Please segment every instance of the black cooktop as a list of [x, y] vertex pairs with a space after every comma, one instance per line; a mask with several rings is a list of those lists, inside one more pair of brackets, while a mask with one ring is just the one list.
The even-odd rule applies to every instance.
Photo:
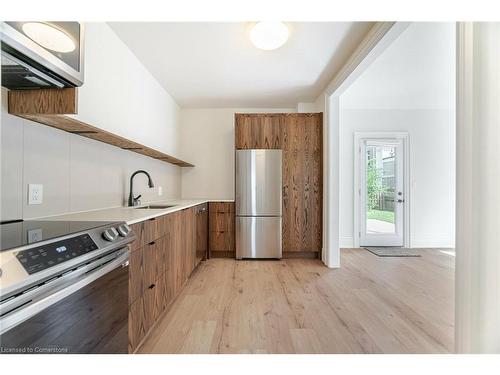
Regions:
[[91, 221], [44, 221], [30, 220], [28, 221], [23, 221], [7, 222], [0, 224], [0, 251], [7, 250], [51, 239], [60, 237], [79, 232], [111, 224], [113, 222]]

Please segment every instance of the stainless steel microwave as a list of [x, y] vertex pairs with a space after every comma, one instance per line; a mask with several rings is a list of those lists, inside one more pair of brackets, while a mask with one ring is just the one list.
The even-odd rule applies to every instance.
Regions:
[[24, 22], [0, 22], [2, 80], [2, 86], [12, 89], [57, 88], [82, 86], [84, 76], [84, 29], [82, 24], [78, 22], [52, 22], [26, 21]]

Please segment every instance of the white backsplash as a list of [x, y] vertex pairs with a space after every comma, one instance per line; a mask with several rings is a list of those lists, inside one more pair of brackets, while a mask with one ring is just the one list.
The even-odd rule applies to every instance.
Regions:
[[[128, 195], [130, 175], [136, 170], [143, 169], [149, 172], [155, 184], [155, 188], [149, 190], [145, 175], [135, 176], [135, 195], [142, 194], [142, 202], [181, 197], [181, 172], [179, 167], [96, 141], [55, 129], [7, 114], [7, 91], [2, 88], [1, 133], [1, 203], [0, 220], [23, 219], [125, 205]], [[43, 184], [43, 203], [38, 205], [27, 205], [27, 190], [30, 183]], [[158, 196], [158, 186], [162, 186], [163, 196]]]

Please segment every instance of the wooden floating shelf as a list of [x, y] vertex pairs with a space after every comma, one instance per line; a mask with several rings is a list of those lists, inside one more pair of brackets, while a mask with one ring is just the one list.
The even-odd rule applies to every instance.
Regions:
[[15, 90], [8, 91], [8, 106], [10, 114], [71, 133], [112, 145], [127, 150], [182, 167], [194, 167], [194, 165], [143, 145], [73, 118], [66, 115], [68, 114], [77, 114], [77, 90], [74, 88], [66, 89]]

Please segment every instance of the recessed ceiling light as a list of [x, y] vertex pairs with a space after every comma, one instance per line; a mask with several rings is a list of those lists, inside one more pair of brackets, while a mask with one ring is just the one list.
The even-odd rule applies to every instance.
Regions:
[[260, 49], [267, 50], [273, 50], [278, 48], [282, 46], [288, 39], [289, 31], [286, 25], [282, 22], [261, 21], [255, 24], [252, 28], [250, 32], [250, 39], [255, 46]]
[[51, 26], [50, 24], [39, 22], [26, 22], [22, 27], [25, 34], [34, 41], [43, 47], [52, 50], [52, 51], [66, 53], [75, 50], [76, 46], [74, 41], [69, 35], [55, 27]]

